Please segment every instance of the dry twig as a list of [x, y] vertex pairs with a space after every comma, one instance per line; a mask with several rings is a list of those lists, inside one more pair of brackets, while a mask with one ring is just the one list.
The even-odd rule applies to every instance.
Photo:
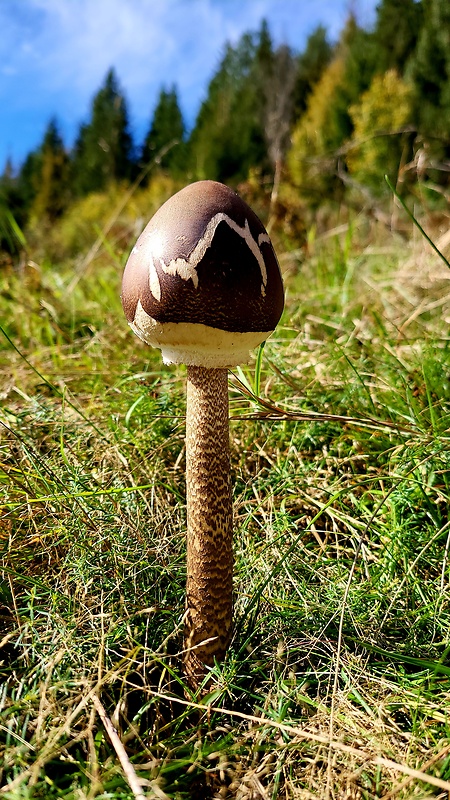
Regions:
[[112, 744], [121, 764], [125, 777], [136, 800], [147, 800], [141, 790], [141, 783], [137, 776], [133, 766], [129, 759], [125, 749], [111, 720], [108, 716], [101, 702], [96, 694], [92, 693], [91, 697], [94, 706], [107, 732]]

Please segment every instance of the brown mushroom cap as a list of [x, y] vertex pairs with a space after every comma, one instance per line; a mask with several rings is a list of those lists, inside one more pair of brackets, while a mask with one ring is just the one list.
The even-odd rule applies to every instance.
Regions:
[[126, 317], [135, 333], [148, 343], [161, 348], [165, 362], [183, 363], [211, 367], [233, 366], [248, 360], [249, 351], [265, 340], [277, 325], [283, 309], [284, 295], [280, 269], [269, 237], [258, 217], [236, 193], [224, 185], [213, 181], [199, 181], [186, 187], [169, 199], [156, 213], [143, 231], [131, 253], [124, 272], [122, 287], [122, 302]]

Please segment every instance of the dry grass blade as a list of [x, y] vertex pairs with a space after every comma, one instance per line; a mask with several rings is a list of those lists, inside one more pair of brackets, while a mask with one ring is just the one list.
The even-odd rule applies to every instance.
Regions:
[[[441, 760], [450, 753], [450, 745], [443, 748], [425, 763], [422, 767], [420, 771], [423, 772], [428, 769]], [[388, 792], [382, 796], [380, 800], [389, 800], [409, 785], [413, 779], [413, 776], [409, 776], [396, 786], [395, 786]]]
[[266, 409], [266, 411], [254, 412], [250, 414], [231, 416], [231, 419], [290, 420], [338, 422], [344, 425], [350, 425], [368, 429], [391, 429], [401, 433], [410, 434], [415, 433], [413, 428], [386, 421], [374, 419], [370, 417], [364, 418], [350, 417], [343, 415], [309, 411], [309, 412], [288, 411], [254, 394], [233, 374], [233, 382], [238, 388], [240, 392], [259, 405]]
[[129, 759], [125, 749], [115, 728], [112, 722], [108, 716], [101, 702], [96, 694], [92, 692], [91, 698], [97, 712], [107, 732], [112, 744], [121, 764], [126, 779], [133, 793], [135, 800], [147, 800], [141, 790], [141, 783], [138, 778], [132, 764]]
[[341, 654], [343, 641], [343, 632], [344, 620], [350, 588], [363, 542], [361, 537], [358, 542], [346, 585], [342, 601], [342, 605], [340, 613], [337, 646], [335, 660], [334, 676], [331, 703], [329, 722], [329, 731], [330, 745], [328, 755], [327, 781], [325, 793], [326, 800], [330, 797], [331, 793], [332, 759], [332, 748], [331, 743], [334, 739], [333, 733], [334, 729], [335, 710], [339, 679]]
[[393, 770], [407, 775], [410, 780], [414, 779], [430, 784], [450, 793], [450, 781], [446, 781], [390, 759], [351, 746], [337, 740], [331, 740], [329, 736], [310, 732], [303, 729], [276, 721], [266, 717], [259, 717], [234, 710], [197, 703], [150, 690], [149, 695], [194, 709], [205, 711], [209, 715], [215, 713], [247, 721], [260, 727], [268, 726], [299, 739], [325, 745], [332, 750], [348, 754], [363, 762]]
[[[85, 696], [87, 697], [82, 698], [73, 711], [68, 716], [64, 723], [52, 733], [33, 764], [18, 775], [8, 784], [0, 788], [0, 794], [4, 794], [15, 789], [19, 786], [26, 780], [31, 778], [31, 783], [35, 782], [39, 773], [42, 768], [60, 749], [58, 742], [65, 735], [69, 735], [72, 723], [75, 721], [88, 702], [90, 695]], [[79, 735], [74, 738], [72, 742], [83, 739], [87, 736], [88, 731], [82, 731]]]

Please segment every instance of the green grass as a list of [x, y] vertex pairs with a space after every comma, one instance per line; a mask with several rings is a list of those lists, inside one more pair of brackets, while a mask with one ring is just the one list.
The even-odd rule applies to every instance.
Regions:
[[[235, 512], [235, 633], [227, 659], [215, 668], [215, 688], [199, 710], [195, 698], [187, 700], [180, 660], [185, 575], [184, 368], [162, 367], [159, 353], [143, 346], [127, 328], [120, 306], [119, 288], [123, 258], [101, 255], [75, 283], [69, 265], [33, 264], [1, 275], [0, 537], [2, 578], [0, 600], [0, 796], [12, 800], [31, 798], [130, 798], [134, 796], [91, 698], [96, 694], [114, 723], [148, 797], [191, 798], [444, 798], [450, 788], [450, 566], [450, 359], [448, 283], [429, 252], [436, 278], [424, 281], [422, 243], [413, 247], [385, 237], [379, 244], [351, 231], [309, 243], [308, 255], [280, 253], [286, 275], [287, 303], [283, 321], [255, 364], [230, 375], [230, 421]], [[427, 772], [429, 783], [411, 770]]]

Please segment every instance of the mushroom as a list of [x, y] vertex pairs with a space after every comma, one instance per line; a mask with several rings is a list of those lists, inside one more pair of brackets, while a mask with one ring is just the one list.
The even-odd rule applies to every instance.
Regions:
[[187, 364], [186, 443], [187, 524], [187, 575], [184, 644], [184, 668], [188, 686], [197, 689], [215, 662], [223, 659], [231, 638], [232, 612], [233, 533], [228, 410], [228, 368], [249, 362], [249, 351], [267, 339], [279, 321], [284, 306], [284, 291], [278, 262], [269, 237], [258, 217], [236, 193], [222, 183], [206, 180], [188, 185], [165, 202], [151, 219], [132, 250], [123, 274], [122, 303], [126, 317], [134, 333], [148, 344], [161, 349], [164, 363]]

